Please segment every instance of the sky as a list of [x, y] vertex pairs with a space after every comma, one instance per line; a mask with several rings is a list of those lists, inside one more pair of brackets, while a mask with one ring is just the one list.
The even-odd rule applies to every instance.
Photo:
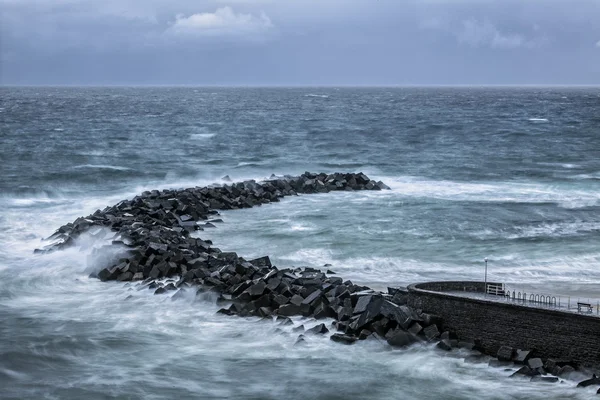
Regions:
[[600, 0], [0, 0], [0, 85], [368, 85], [600, 85]]

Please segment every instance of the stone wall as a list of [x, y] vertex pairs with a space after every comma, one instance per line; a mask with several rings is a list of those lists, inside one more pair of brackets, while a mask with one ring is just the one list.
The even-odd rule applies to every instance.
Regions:
[[429, 313], [440, 315], [444, 320], [446, 328], [456, 333], [461, 340], [478, 340], [486, 353], [494, 355], [502, 345], [520, 349], [535, 349], [540, 357], [571, 360], [586, 365], [600, 366], [600, 318], [594, 315], [586, 315], [547, 309], [539, 309], [511, 303], [498, 302], [461, 297], [459, 294], [443, 293], [449, 291], [462, 291], [462, 288], [483, 288], [483, 282], [433, 282], [409, 285], [408, 290], [408, 304]]

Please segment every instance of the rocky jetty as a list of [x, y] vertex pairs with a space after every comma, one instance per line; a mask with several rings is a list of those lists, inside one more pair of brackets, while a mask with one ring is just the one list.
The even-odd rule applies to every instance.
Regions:
[[[124, 247], [125, 256], [93, 275], [103, 281], [138, 281], [138, 289], [152, 289], [156, 295], [172, 293], [174, 299], [190, 289], [202, 293], [210, 291], [219, 293], [220, 314], [269, 318], [284, 324], [292, 324], [291, 316], [333, 320], [332, 324], [320, 324], [306, 331], [301, 327], [298, 343], [304, 341], [304, 334], [325, 334], [334, 329], [330, 340], [348, 345], [372, 336], [394, 347], [403, 347], [416, 343], [435, 343], [440, 352], [455, 349], [476, 350], [464, 360], [472, 363], [487, 362], [476, 341], [464, 341], [445, 329], [442, 318], [407, 306], [407, 290], [390, 288], [385, 294], [343, 279], [330, 270], [323, 271], [312, 268], [278, 268], [272, 264], [268, 256], [247, 260], [233, 252], [223, 252], [210, 241], [191, 236], [192, 232], [215, 226], [219, 222], [218, 211], [248, 208], [277, 201], [284, 196], [337, 191], [376, 190], [390, 189], [382, 182], [375, 182], [362, 173], [306, 174], [297, 177], [273, 177], [263, 182], [250, 181], [177, 190], [147, 191], [135, 197], [76, 220], [61, 227], [49, 238], [53, 243], [35, 252], [42, 253], [58, 250], [75, 244], [80, 235], [88, 234], [99, 239], [111, 238], [112, 244]], [[537, 358], [534, 350], [519, 350], [504, 346], [500, 348], [489, 366], [519, 368], [512, 376], [554, 383], [576, 371], [577, 366], [565, 361]], [[580, 383], [582, 387], [600, 384], [595, 375], [590, 379]]]
[[[438, 340], [442, 326], [442, 319], [436, 316], [422, 313], [407, 306], [402, 296], [395, 296], [395, 289], [383, 293], [346, 281], [329, 271], [325, 272], [312, 268], [294, 269], [280, 269], [272, 265], [268, 256], [247, 261], [233, 252], [224, 252], [213, 246], [211, 241], [193, 237], [191, 233], [214, 225], [218, 211], [253, 207], [277, 201], [284, 196], [335, 191], [378, 190], [389, 189], [383, 182], [375, 182], [363, 174], [317, 174], [308, 172], [298, 177], [275, 177], [260, 183], [254, 181], [177, 190], [149, 191], [61, 227], [48, 239], [56, 241], [38, 252], [47, 252], [73, 245], [78, 237], [84, 233], [104, 239], [108, 230], [114, 232], [113, 244], [127, 247], [126, 255], [115, 264], [102, 269], [96, 276], [103, 281], [142, 281], [141, 286], [154, 290], [155, 294], [187, 290], [193, 287], [199, 292], [214, 291], [220, 294], [220, 301], [231, 303], [218, 312], [228, 315], [271, 317], [286, 323], [290, 317], [298, 315], [320, 319], [330, 318], [334, 320], [333, 326], [338, 332], [331, 336], [332, 340], [348, 344], [375, 335], [394, 346], [402, 347], [416, 342]], [[321, 335], [330, 331], [323, 323], [306, 332]], [[177, 277], [171, 282], [165, 282], [163, 278]]]

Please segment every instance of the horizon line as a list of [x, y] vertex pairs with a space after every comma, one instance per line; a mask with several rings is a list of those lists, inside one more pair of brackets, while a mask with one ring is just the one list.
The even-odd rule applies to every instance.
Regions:
[[488, 88], [492, 87], [501, 88], [596, 88], [600, 87], [600, 83], [595, 84], [0, 84], [0, 88], [94, 88]]

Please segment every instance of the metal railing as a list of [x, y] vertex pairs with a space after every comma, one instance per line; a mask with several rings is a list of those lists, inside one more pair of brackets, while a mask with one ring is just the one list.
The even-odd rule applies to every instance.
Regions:
[[597, 300], [595, 306], [590, 299], [584, 300], [578, 298], [577, 301], [572, 304], [571, 297], [567, 295], [567, 304], [561, 303], [561, 297], [559, 296], [522, 292], [513, 290], [514, 291], [507, 290], [504, 295], [507, 301], [525, 304], [539, 305], [541, 306], [555, 308], [565, 308], [568, 310], [577, 310], [578, 313], [587, 314], [593, 314], [600, 315], [600, 300]]

